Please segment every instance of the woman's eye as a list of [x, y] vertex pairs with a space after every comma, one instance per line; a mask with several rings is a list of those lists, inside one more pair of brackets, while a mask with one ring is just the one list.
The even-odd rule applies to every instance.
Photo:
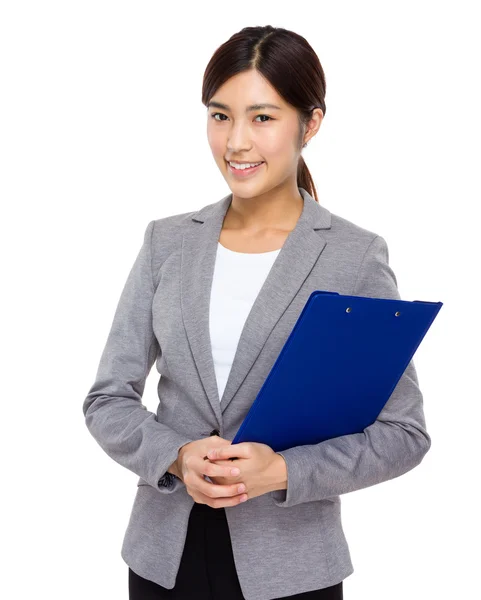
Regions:
[[[265, 117], [270, 120], [272, 120], [271, 117], [270, 117], [266, 115], [259, 115], [255, 118], [261, 117]], [[261, 122], [265, 122], [267, 121], [263, 121]]]
[[[222, 121], [225, 119], [216, 119], [216, 116], [224, 117], [228, 118], [222, 113], [214, 113], [210, 116], [215, 120]], [[265, 117], [266, 117], [267, 120], [273, 120], [272, 118], [267, 115], [258, 115], [254, 118]], [[263, 122], [267, 122], [265, 121], [260, 121]]]
[[213, 113], [212, 115], [211, 113], [211, 117], [215, 120], [219, 120], [215, 118], [217, 115], [222, 116], [226, 116], [221, 113]]

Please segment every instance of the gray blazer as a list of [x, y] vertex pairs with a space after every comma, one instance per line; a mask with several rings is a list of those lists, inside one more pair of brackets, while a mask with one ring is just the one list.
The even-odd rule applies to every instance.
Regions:
[[[167, 472], [183, 444], [209, 436], [214, 429], [224, 438], [232, 440], [282, 348], [310, 294], [315, 290], [337, 291], [341, 294], [399, 299], [396, 278], [388, 263], [388, 250], [385, 239], [321, 207], [303, 188], [299, 188], [304, 200], [303, 212], [288, 236], [245, 322], [223, 397], [219, 399], [210, 341], [208, 318], [210, 294], [218, 240], [232, 194], [198, 210], [150, 221], [146, 229], [143, 244], [123, 288], [94, 382], [82, 406], [88, 431], [111, 458], [139, 476], [137, 491], [121, 549], [121, 557], [137, 574], [171, 590], [174, 586], [184, 546], [190, 512], [195, 502], [180, 479]], [[340, 495], [396, 478], [419, 465], [432, 443], [426, 430], [422, 395], [412, 360], [375, 423], [360, 433], [336, 438], [318, 444], [294, 447], [281, 452], [287, 464], [288, 488], [261, 495], [238, 505], [225, 508], [239, 581], [245, 600], [268, 600], [333, 586], [354, 572], [342, 525]], [[141, 401], [147, 376], [154, 362], [160, 375], [158, 386], [159, 403], [156, 413], [148, 411]]]

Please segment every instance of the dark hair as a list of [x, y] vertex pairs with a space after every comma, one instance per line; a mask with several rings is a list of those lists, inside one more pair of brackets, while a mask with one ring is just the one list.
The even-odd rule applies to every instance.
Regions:
[[[255, 69], [272, 85], [283, 99], [298, 111], [299, 121], [299, 150], [303, 137], [303, 125], [308, 123], [314, 108], [321, 108], [324, 116], [326, 112], [325, 99], [326, 86], [324, 72], [318, 57], [304, 37], [287, 29], [267, 26], [246, 27], [233, 35], [215, 51], [205, 70], [202, 87], [202, 103], [207, 106], [217, 89], [233, 76], [244, 71]], [[301, 154], [299, 161], [297, 175], [297, 186], [305, 189], [318, 202], [317, 194], [313, 180], [305, 162]]]

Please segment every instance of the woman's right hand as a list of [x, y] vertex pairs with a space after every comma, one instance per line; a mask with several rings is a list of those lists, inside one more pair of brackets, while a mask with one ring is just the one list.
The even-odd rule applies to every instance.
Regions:
[[[212, 448], [218, 448], [224, 446], [231, 445], [232, 441], [216, 436], [211, 436], [185, 444], [179, 451], [177, 465], [179, 472], [188, 492], [196, 503], [210, 505], [213, 509], [238, 505], [246, 494], [239, 492], [238, 487], [242, 483], [241, 474], [232, 475], [231, 471], [236, 467], [234, 462], [229, 466], [223, 466], [210, 461], [207, 457], [208, 451]], [[220, 485], [206, 481], [204, 475], [211, 477], [232, 478], [232, 484]]]

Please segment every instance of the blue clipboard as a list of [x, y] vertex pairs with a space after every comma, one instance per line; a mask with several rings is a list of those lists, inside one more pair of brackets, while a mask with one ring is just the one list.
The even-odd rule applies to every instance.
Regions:
[[297, 321], [231, 444], [249, 441], [267, 444], [276, 452], [299, 445], [316, 444], [331, 438], [361, 432], [376, 420], [438, 313], [443, 302], [412, 301], [343, 295], [338, 293], [316, 290], [309, 297]]

